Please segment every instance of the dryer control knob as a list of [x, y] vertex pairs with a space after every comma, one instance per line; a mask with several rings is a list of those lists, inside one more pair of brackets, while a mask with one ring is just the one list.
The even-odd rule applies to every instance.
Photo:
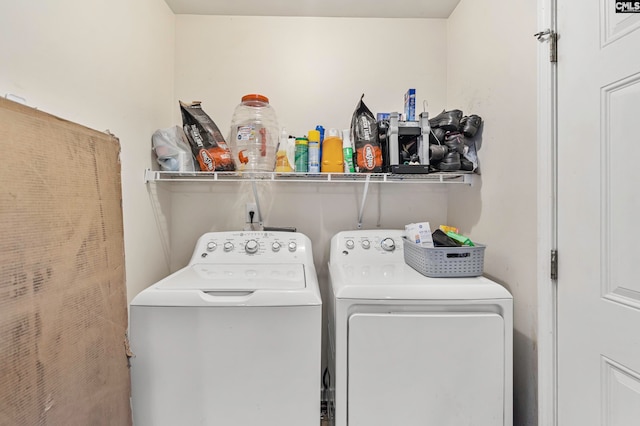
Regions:
[[282, 245], [278, 242], [273, 242], [272, 245], [272, 251], [274, 252], [278, 252], [280, 250], [281, 246]]
[[259, 247], [259, 245], [256, 240], [249, 240], [245, 245], [245, 251], [250, 254], [253, 254], [257, 252]]
[[207, 243], [206, 248], [207, 251], [210, 252], [214, 251], [217, 247], [217, 244], [215, 242], [211, 241]]
[[229, 242], [225, 242], [223, 246], [223, 248], [225, 252], [229, 252], [233, 250], [234, 248], [234, 247], [233, 243]]
[[347, 239], [346, 244], [347, 249], [351, 249], [350, 250], [354, 248], [355, 246], [355, 244], [353, 240], [348, 240]]
[[297, 248], [297, 246], [296, 242], [293, 242], [293, 241], [288, 244], [288, 250], [291, 252], [295, 252]]
[[365, 239], [365, 240], [362, 241], [361, 244], [364, 249], [369, 249], [371, 245], [370, 241]]
[[386, 251], [391, 251], [395, 250], [395, 243], [393, 239], [391, 238], [384, 238], [381, 242], [381, 247]]

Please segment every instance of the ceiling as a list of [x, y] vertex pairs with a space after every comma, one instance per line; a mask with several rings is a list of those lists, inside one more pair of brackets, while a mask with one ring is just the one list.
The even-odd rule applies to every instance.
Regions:
[[315, 0], [165, 0], [175, 14], [222, 15], [267, 16], [298, 16], [331, 17], [423, 18], [447, 18], [461, 0]]

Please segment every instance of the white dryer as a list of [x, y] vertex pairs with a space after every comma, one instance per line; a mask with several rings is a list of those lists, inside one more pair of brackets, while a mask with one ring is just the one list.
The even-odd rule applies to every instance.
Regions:
[[401, 230], [362, 230], [341, 232], [332, 238], [329, 267], [330, 287], [328, 330], [329, 396], [329, 416], [332, 425], [343, 426], [435, 425], [442, 426], [512, 426], [512, 295], [500, 285], [483, 277], [465, 278], [427, 278], [407, 265], [404, 260]]
[[321, 301], [310, 241], [304, 234], [285, 232], [216, 232], [205, 234], [199, 239], [189, 265], [139, 293], [131, 303], [130, 322], [132, 405], [135, 426], [215, 425], [236, 426], [318, 426], [320, 417], [321, 335]]

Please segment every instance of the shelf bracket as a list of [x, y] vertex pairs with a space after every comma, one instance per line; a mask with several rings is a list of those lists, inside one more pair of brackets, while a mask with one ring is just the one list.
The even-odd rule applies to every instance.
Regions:
[[146, 184], [150, 182], [154, 182], [156, 179], [156, 173], [150, 169], [146, 168], [148, 169], [145, 169], [144, 178], [144, 183]]
[[357, 228], [360, 229], [362, 228], [362, 221], [366, 199], [367, 198], [370, 181], [370, 175], [366, 175], [365, 182], [362, 199], [358, 216], [358, 221]]
[[263, 219], [260, 206], [257, 188], [256, 185], [256, 181], [252, 179], [252, 187], [254, 198], [256, 205], [256, 209], [258, 217], [258, 221], [259, 229], [262, 230], [263, 228]]

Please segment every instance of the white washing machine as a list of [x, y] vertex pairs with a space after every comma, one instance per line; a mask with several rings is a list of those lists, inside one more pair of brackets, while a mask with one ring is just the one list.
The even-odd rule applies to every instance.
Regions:
[[333, 425], [342, 426], [436, 425], [441, 426], [512, 426], [512, 295], [500, 285], [483, 277], [463, 278], [427, 278], [404, 263], [402, 230], [362, 230], [341, 232], [332, 238], [329, 267], [330, 287], [328, 331], [329, 397], [329, 416]]
[[132, 402], [134, 425], [139, 426], [214, 425], [237, 426], [318, 426], [320, 417], [321, 335], [322, 306], [310, 241], [304, 234], [287, 232], [213, 232], [200, 236], [189, 265], [139, 293], [130, 304], [130, 323]]

